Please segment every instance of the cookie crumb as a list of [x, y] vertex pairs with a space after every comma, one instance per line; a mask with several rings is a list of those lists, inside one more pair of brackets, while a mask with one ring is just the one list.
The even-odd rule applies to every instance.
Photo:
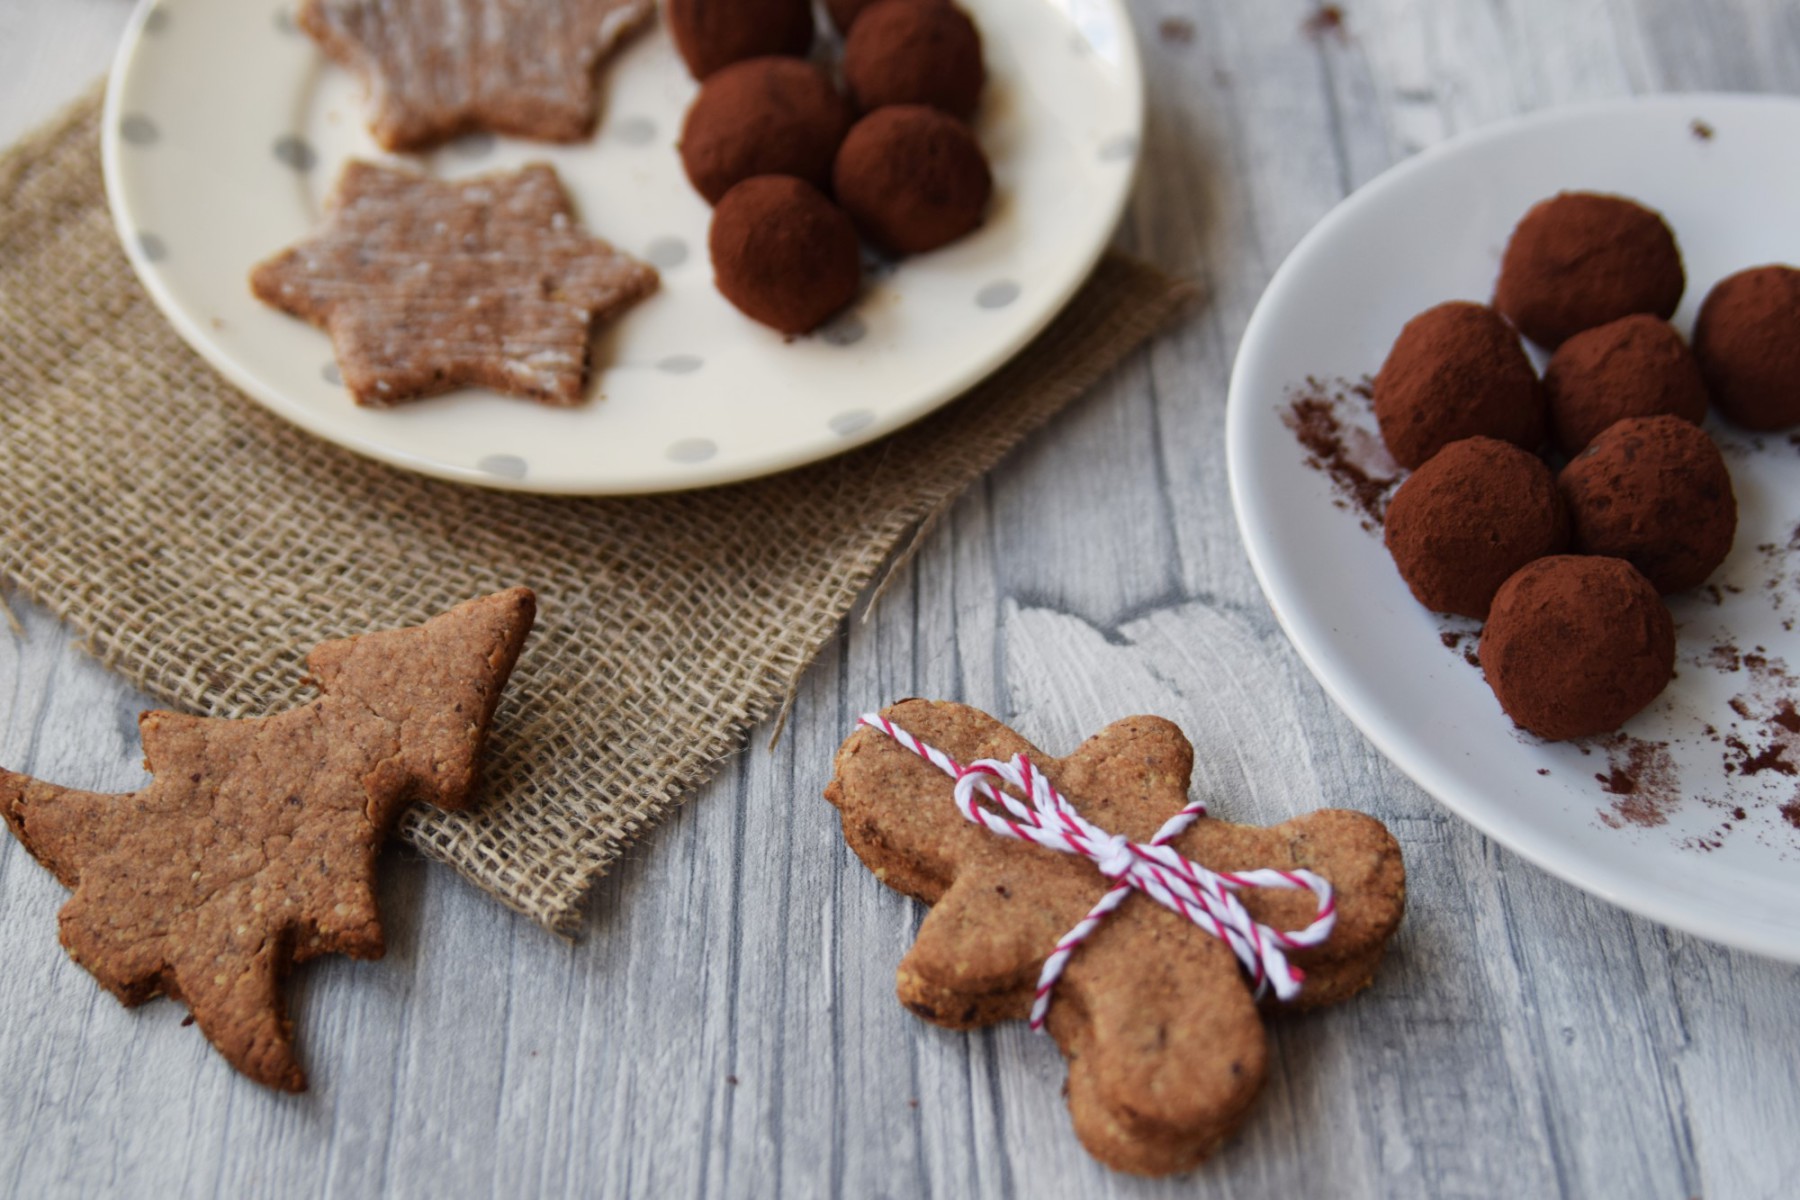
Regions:
[[1331, 34], [1335, 34], [1341, 38], [1346, 30], [1346, 16], [1342, 8], [1335, 4], [1326, 4], [1309, 16], [1303, 23], [1304, 32], [1315, 37]]

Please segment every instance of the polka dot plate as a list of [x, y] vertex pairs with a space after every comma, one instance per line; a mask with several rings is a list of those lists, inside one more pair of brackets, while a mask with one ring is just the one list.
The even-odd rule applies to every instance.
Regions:
[[743, 317], [714, 290], [705, 246], [710, 211], [685, 181], [674, 144], [696, 88], [660, 27], [637, 36], [604, 69], [600, 125], [591, 141], [566, 147], [475, 135], [405, 161], [439, 178], [457, 178], [546, 160], [561, 173], [587, 229], [660, 268], [662, 289], [600, 334], [588, 402], [566, 411], [473, 390], [384, 410], [356, 407], [343, 387], [323, 332], [255, 302], [246, 283], [252, 265], [313, 230], [340, 167], [353, 157], [389, 162], [366, 131], [361, 81], [329, 61], [294, 24], [294, 0], [141, 0], [111, 75], [103, 152], [113, 213], [134, 267], [178, 332], [233, 383], [286, 419], [352, 450], [425, 474], [486, 486], [564, 494], [627, 494], [692, 488], [752, 478], [827, 457], [900, 428], [966, 390], [1019, 351], [1071, 299], [1109, 241], [1131, 189], [1142, 127], [1142, 85], [1137, 51], [1122, 0], [962, 0], [982, 27], [990, 80], [976, 128], [994, 166], [997, 194], [985, 226], [958, 244], [893, 265], [872, 262], [859, 303], [814, 335], [789, 341]]

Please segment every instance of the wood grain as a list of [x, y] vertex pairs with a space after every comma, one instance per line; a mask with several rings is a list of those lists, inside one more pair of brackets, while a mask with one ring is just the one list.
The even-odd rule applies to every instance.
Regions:
[[[1479, 124], [1550, 104], [1651, 90], [1800, 88], [1800, 17], [1778, 0], [1352, 0], [1342, 31], [1308, 32], [1314, 6], [1294, 0], [1140, 0], [1135, 9], [1150, 82], [1144, 177], [1120, 240], [1206, 285], [1206, 309], [1121, 370], [963, 499], [868, 621], [852, 620], [804, 680], [784, 741], [768, 751], [766, 731], [601, 886], [580, 941], [560, 942], [419, 861], [394, 858], [383, 891], [391, 951], [380, 964], [319, 963], [298, 975], [293, 995], [314, 1092], [274, 1097], [230, 1074], [170, 1004], [123, 1011], [62, 955], [52, 932], [61, 889], [9, 842], [0, 844], [0, 1195], [862, 1196], [1465, 1196], [1778, 1197], [1800, 1179], [1799, 969], [1730, 952], [1630, 917], [1523, 864], [1447, 814], [1376, 754], [1314, 684], [1279, 632], [1245, 562], [1227, 499], [1222, 420], [1230, 357], [1262, 287], [1288, 248], [1345, 193], [1402, 157]], [[1247, 1130], [1202, 1172], [1168, 1183], [1125, 1180], [1092, 1165], [1068, 1133], [1058, 1053], [1019, 1026], [960, 1036], [920, 1024], [893, 1001], [893, 971], [921, 912], [874, 882], [844, 847], [819, 789], [856, 712], [907, 694], [952, 698], [992, 709], [1059, 753], [1116, 715], [1150, 709], [1180, 720], [1202, 746], [1201, 784], [1223, 814], [1266, 822], [1320, 803], [1355, 804], [1389, 821], [1407, 850], [1412, 879], [1409, 919], [1378, 984], [1356, 1003], [1276, 1024], [1270, 1084]], [[19, 603], [23, 636], [0, 630], [0, 762], [73, 786], [124, 789], [142, 781], [133, 718], [145, 702], [80, 653], [49, 617]], [[0, 137], [14, 137], [77, 92], [109, 56], [125, 0], [6, 0], [0, 7]]]

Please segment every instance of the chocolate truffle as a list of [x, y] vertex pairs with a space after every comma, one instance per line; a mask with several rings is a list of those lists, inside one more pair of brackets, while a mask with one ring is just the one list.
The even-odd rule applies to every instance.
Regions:
[[[825, 6], [836, 28], [842, 33], [847, 34], [861, 13], [880, 0], [825, 0]], [[929, 3], [946, 4], [951, 0], [911, 0], [916, 3]]]
[[853, 100], [864, 112], [891, 105], [927, 104], [965, 120], [973, 114], [985, 81], [980, 35], [970, 18], [954, 5], [905, 0], [878, 0], [858, 16], [846, 40], [843, 61], [844, 78]]
[[1534, 342], [1553, 349], [1575, 334], [1635, 313], [1650, 313], [1666, 319], [1675, 312], [1686, 282], [1676, 240], [1659, 214], [1623, 197], [1572, 191], [1536, 204], [1515, 227], [1504, 253], [1494, 306]]
[[715, 209], [708, 239], [717, 288], [730, 302], [751, 318], [787, 334], [808, 333], [851, 302], [860, 288], [860, 248], [849, 217], [809, 183], [789, 176], [759, 176], [743, 181], [727, 192]]
[[812, 0], [666, 0], [667, 22], [677, 48], [695, 78], [704, 80], [721, 68], [746, 59], [771, 55], [804, 56], [811, 50], [814, 30]]
[[979, 225], [992, 191], [991, 173], [978, 143], [964, 124], [929, 106], [911, 105], [881, 108], [860, 120], [850, 131], [838, 153], [833, 176], [837, 197], [870, 241], [892, 254], [924, 253], [959, 238]]
[[1637, 314], [1576, 335], [1565, 342], [1551, 358], [1543, 379], [1554, 440], [1564, 455], [1574, 456], [1607, 427], [1625, 418], [1670, 415], [1698, 424], [1704, 419], [1708, 403], [1706, 385], [1696, 360], [1681, 337], [1665, 320], [1646, 314]]
[[1719, 282], [1705, 298], [1694, 329], [1694, 350], [1716, 406], [1732, 421], [1750, 430], [1773, 431], [1800, 423], [1800, 271], [1785, 265], [1768, 265], [1740, 272]]
[[1470, 437], [1487, 435], [1535, 452], [1544, 439], [1546, 409], [1538, 379], [1515, 331], [1489, 307], [1466, 302], [1449, 302], [1428, 310], [1407, 322], [1379, 372], [1374, 385], [1374, 408], [1384, 441], [1396, 461], [1407, 468], [1417, 468], [1446, 444]]
[[1550, 741], [1610, 733], [1639, 712], [1658, 696], [1674, 674], [1675, 638], [1672, 618], [1654, 589], [1631, 564], [1616, 558], [1563, 555], [1540, 559], [1519, 570], [1497, 592], [1481, 637], [1478, 656], [1488, 682], [1506, 713], [1520, 726]]
[[716, 203], [733, 185], [752, 176], [777, 174], [797, 176], [822, 189], [829, 189], [836, 152], [854, 121], [854, 112], [821, 68], [796, 58], [766, 57], [736, 62], [707, 78], [685, 119], [680, 145], [683, 164], [691, 183], [711, 203]]
[[1728, 468], [1710, 436], [1697, 426], [1676, 416], [1665, 415], [1619, 421], [1600, 435], [1562, 471], [1557, 483], [1569, 513], [1572, 545], [1576, 552], [1622, 558], [1631, 563], [1664, 595], [1700, 585], [1721, 564], [1731, 549], [1737, 522], [1737, 507]]
[[1483, 436], [1454, 442], [1442, 449], [1407, 479], [1391, 500], [1385, 516], [1385, 541], [1403, 579], [1421, 604], [1436, 611], [1484, 619], [1499, 587], [1522, 566], [1535, 560], [1567, 549], [1567, 525], [1553, 477], [1541, 459], [1509, 443]]

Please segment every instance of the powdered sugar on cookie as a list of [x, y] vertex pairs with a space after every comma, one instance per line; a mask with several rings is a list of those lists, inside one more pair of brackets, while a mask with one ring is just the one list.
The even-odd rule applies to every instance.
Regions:
[[250, 283], [259, 299], [329, 331], [346, 386], [361, 404], [384, 406], [473, 385], [562, 406], [578, 404], [584, 395], [592, 330], [656, 289], [655, 270], [578, 229], [567, 195], [552, 168], [537, 164], [512, 173], [450, 183], [355, 161], [341, 175], [323, 230], [254, 269]]
[[541, 140], [574, 141], [586, 136], [595, 124], [597, 65], [624, 37], [654, 15], [654, 0], [305, 0], [299, 22], [332, 58], [363, 77], [370, 92], [372, 133], [387, 150], [417, 150], [476, 129]]

